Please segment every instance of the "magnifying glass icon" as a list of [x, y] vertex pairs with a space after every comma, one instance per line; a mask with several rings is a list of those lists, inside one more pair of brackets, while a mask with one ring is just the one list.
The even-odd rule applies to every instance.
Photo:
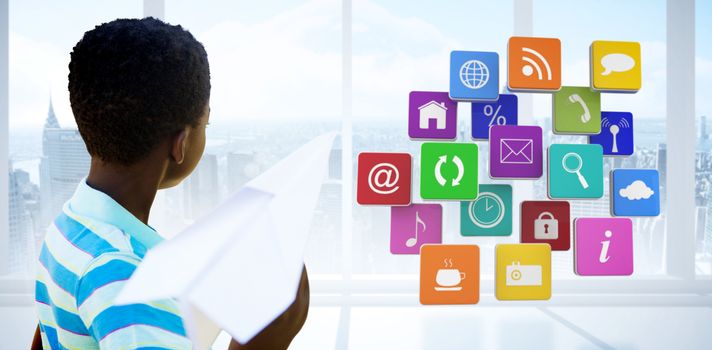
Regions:
[[[581, 185], [582, 185], [583, 189], [587, 189], [589, 186], [586, 180], [580, 172], [580, 170], [583, 164], [583, 160], [579, 154], [571, 152], [565, 154], [562, 160], [562, 166], [565, 171], [572, 174], [576, 174]], [[567, 160], [572, 157], [577, 159], [578, 164], [576, 167], [572, 168], [567, 165]]]

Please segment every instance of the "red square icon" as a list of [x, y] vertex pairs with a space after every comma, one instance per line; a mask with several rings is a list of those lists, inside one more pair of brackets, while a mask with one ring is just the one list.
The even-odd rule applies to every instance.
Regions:
[[570, 204], [566, 201], [523, 201], [521, 205], [521, 243], [548, 243], [552, 250], [561, 251], [566, 251], [570, 249], [571, 236], [570, 233]]
[[362, 205], [409, 205], [411, 201], [411, 170], [412, 158], [410, 154], [404, 153], [372, 153], [364, 152], [359, 154], [358, 159], [357, 194], [357, 202]]

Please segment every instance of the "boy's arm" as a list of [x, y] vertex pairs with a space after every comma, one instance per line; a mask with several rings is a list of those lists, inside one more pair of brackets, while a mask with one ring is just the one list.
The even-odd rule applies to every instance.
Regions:
[[291, 306], [282, 314], [246, 344], [240, 344], [233, 339], [228, 350], [272, 349], [287, 349], [293, 339], [301, 329], [305, 322], [308, 312], [310, 296], [309, 283], [306, 268], [305, 266], [303, 269], [300, 283], [295, 300]]
[[36, 328], [35, 332], [31, 346], [31, 350], [42, 350], [43, 348], [41, 333], [39, 326], [39, 325]]

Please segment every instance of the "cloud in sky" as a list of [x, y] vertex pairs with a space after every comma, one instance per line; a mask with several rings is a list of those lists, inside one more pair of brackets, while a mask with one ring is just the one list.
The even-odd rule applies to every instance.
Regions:
[[10, 32], [9, 78], [9, 97], [10, 127], [23, 126], [42, 126], [47, 115], [50, 91], [53, 96], [53, 103], [61, 125], [70, 125], [74, 123], [69, 103], [69, 97], [67, 89], [67, 82], [69, 54], [51, 43], [32, 39], [14, 32]]
[[341, 115], [341, 33], [340, 8], [339, 3], [319, 0], [310, 2], [279, 14], [263, 22], [248, 24], [235, 21], [228, 21], [216, 24], [203, 33], [194, 33], [204, 43], [210, 59], [213, 87], [211, 99], [211, 106], [216, 119], [236, 116], [244, 118], [294, 118], [333, 117]]
[[[275, 119], [280, 118], [298, 119], [315, 118], [338, 120], [342, 110], [341, 4], [337, 1], [309, 0], [256, 21], [224, 20], [212, 23], [210, 18], [199, 18], [204, 24], [194, 34], [206, 45], [210, 58], [213, 81], [211, 104], [215, 121], [237, 118]], [[497, 50], [500, 54], [500, 85], [506, 84], [506, 41], [512, 29], [483, 33], [468, 27], [459, 35], [442, 28], [442, 18], [402, 13], [397, 6], [385, 6], [374, 1], [362, 0], [353, 2], [353, 109], [355, 117], [401, 119], [406, 115], [408, 93], [412, 90], [448, 91], [449, 51], [455, 49], [474, 49]], [[12, 31], [10, 41], [11, 51], [10, 60], [11, 92], [10, 117], [12, 126], [41, 126], [47, 113], [48, 92], [51, 88], [60, 122], [66, 125], [73, 123], [66, 90], [66, 78], [70, 47]], [[605, 94], [602, 99], [603, 109], [632, 111], [636, 118], [662, 118], [666, 112], [666, 47], [664, 42], [644, 41], [642, 45], [644, 82], [641, 91], [635, 94]], [[712, 115], [712, 102], [700, 97], [712, 94], [712, 58], [697, 57], [697, 113]], [[564, 52], [575, 60], [564, 61], [564, 83], [571, 85], [588, 85], [588, 66], [587, 51], [576, 55]], [[534, 117], [551, 116], [550, 96], [537, 94], [534, 99]], [[191, 18], [186, 13], [169, 18], [172, 23], [190, 22]], [[578, 44], [570, 45], [578, 51], [586, 48]]]

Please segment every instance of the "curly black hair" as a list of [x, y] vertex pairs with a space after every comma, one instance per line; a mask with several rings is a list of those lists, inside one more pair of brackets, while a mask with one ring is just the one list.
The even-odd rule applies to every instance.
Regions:
[[130, 165], [148, 155], [153, 148], [167, 137], [190, 125], [195, 127], [205, 111], [210, 95], [210, 75], [207, 54], [202, 44], [179, 25], [171, 25], [151, 17], [142, 19], [119, 19], [99, 25], [86, 33], [73, 49], [69, 66], [69, 81], [68, 85], [71, 105], [79, 131], [86, 145], [89, 154], [106, 162]]

